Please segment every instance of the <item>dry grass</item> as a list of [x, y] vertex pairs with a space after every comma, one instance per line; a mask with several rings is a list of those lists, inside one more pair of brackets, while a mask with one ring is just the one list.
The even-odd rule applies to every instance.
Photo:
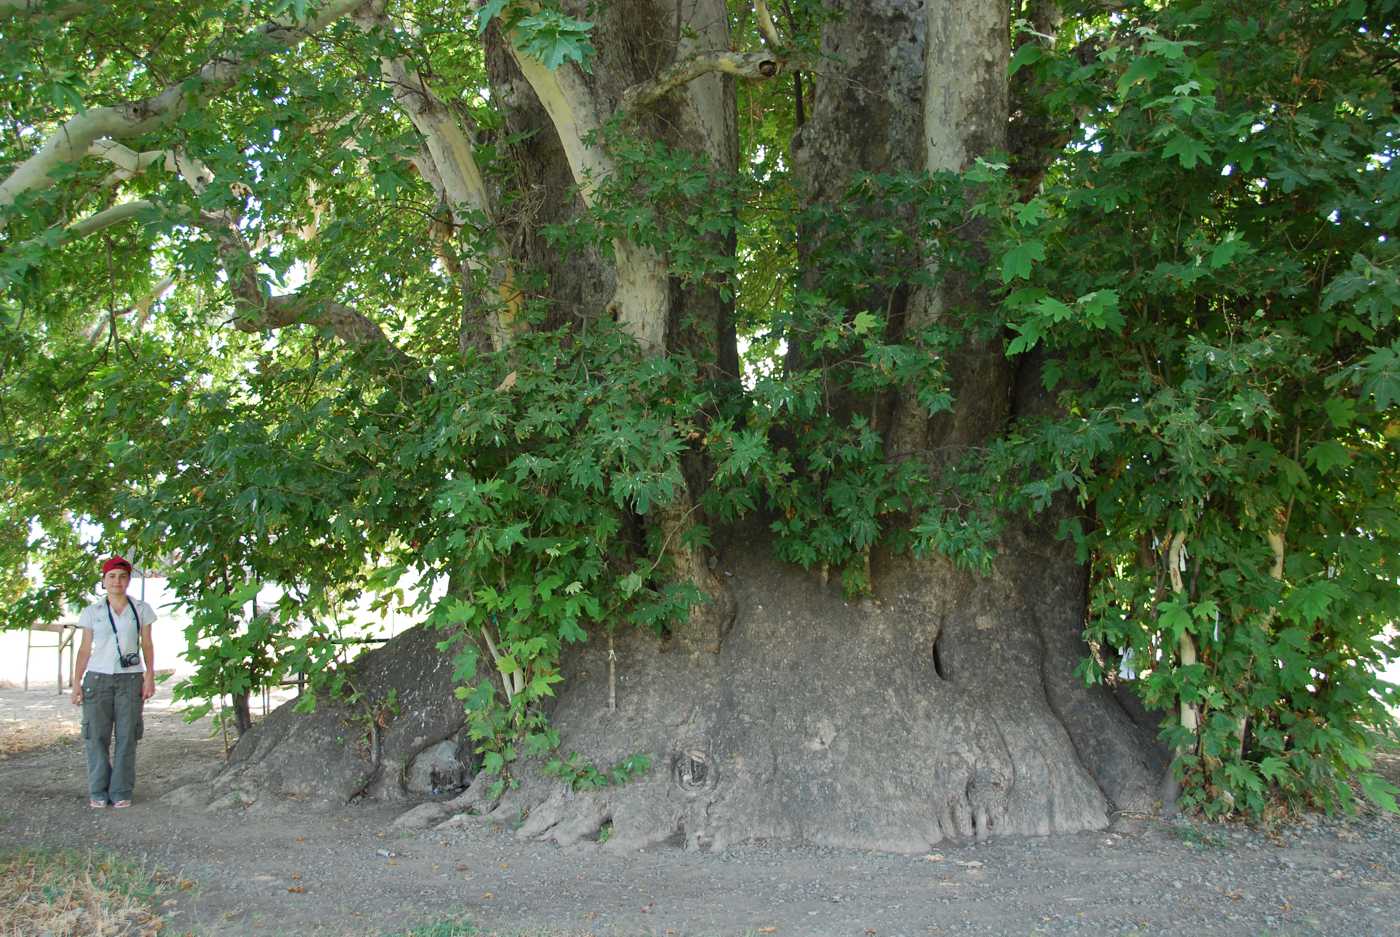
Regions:
[[62, 850], [22, 850], [0, 852], [0, 937], [153, 937], [162, 929], [163, 921], [154, 911], [160, 886], [151, 875], [138, 867], [108, 855]]
[[11, 756], [61, 743], [73, 742], [79, 738], [80, 728], [76, 722], [58, 722], [48, 723], [7, 719], [0, 719], [0, 758]]

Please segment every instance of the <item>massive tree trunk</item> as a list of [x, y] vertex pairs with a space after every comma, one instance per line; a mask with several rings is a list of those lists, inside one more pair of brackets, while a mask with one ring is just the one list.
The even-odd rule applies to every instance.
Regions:
[[[1068, 505], [1009, 525], [990, 575], [961, 572], [945, 561], [875, 554], [872, 597], [853, 603], [812, 574], [774, 561], [761, 523], [727, 531], [717, 556], [678, 552], [675, 565], [712, 599], [666, 641], [641, 633], [619, 633], [613, 646], [593, 639], [564, 662], [565, 681], [551, 715], [563, 745], [604, 767], [635, 753], [650, 754], [653, 769], [639, 780], [584, 795], [526, 769], [502, 802], [489, 803], [482, 778], [457, 806], [528, 816], [519, 833], [565, 843], [597, 837], [606, 825], [611, 849], [671, 842], [709, 849], [756, 839], [917, 852], [943, 840], [1103, 828], [1114, 809], [1149, 810], [1164, 761], [1150, 738], [1104, 689], [1082, 687], [1071, 674], [1083, 646], [1086, 570], [1054, 532]], [[1006, 145], [1009, 26], [1006, 5], [995, 0], [864, 0], [826, 27], [811, 119], [793, 143], [793, 159], [813, 202], [836, 201], [855, 172], [956, 170]], [[551, 73], [493, 33], [489, 62], [510, 130], [534, 130], [515, 150], [522, 178], [541, 182], [541, 217], [558, 218], [582, 208], [611, 164], [596, 131], [628, 92], [696, 49], [727, 49], [724, 6], [702, 0], [671, 3], [632, 0], [599, 8], [592, 74], [565, 65]], [[680, 285], [655, 251], [618, 238], [612, 260], [554, 258], [524, 229], [507, 237], [547, 271], [553, 323], [611, 313], [648, 353], [709, 345], [718, 374], [734, 372], [732, 314], [712, 288]], [[884, 402], [890, 454], [939, 464], [1004, 432], [1017, 418], [1047, 408], [1033, 361], [1018, 372], [1001, 352], [1001, 341], [968, 339], [947, 360], [956, 400], [951, 412], [932, 417], [906, 398]], [[635, 118], [652, 138], [708, 155], [720, 171], [732, 170], [736, 157], [732, 79], [709, 73], [664, 96]], [[902, 286], [878, 300], [906, 334], [987, 301], [951, 274], [926, 289]], [[415, 813], [417, 821], [443, 819], [448, 806]], [[816, 357], [794, 352], [790, 366], [814, 366]], [[689, 507], [660, 522], [682, 525]], [[570, 180], [581, 200], [565, 200]]]
[[[959, 572], [946, 562], [876, 556], [873, 598], [854, 604], [810, 574], [769, 560], [761, 526], [734, 532], [720, 564], [737, 598], [737, 618], [716, 655], [661, 645], [642, 635], [628, 636], [617, 651], [616, 712], [610, 711], [608, 649], [591, 645], [572, 662], [554, 717], [565, 744], [606, 765], [637, 751], [651, 753], [656, 769], [645, 780], [585, 796], [548, 784], [527, 784], [498, 809], [531, 811], [520, 834], [571, 843], [611, 824], [609, 842], [623, 848], [669, 841], [712, 847], [753, 839], [916, 851], [942, 840], [1102, 828], [1114, 809], [1149, 810], [1163, 763], [1151, 740], [1106, 693], [1077, 685], [1071, 671], [1087, 650], [1081, 640], [1087, 574], [1049, 518], [1011, 526], [990, 576]], [[811, 201], [839, 200], [856, 172], [959, 170], [1006, 145], [1008, 25], [1005, 5], [977, 0], [915, 1], [843, 5], [844, 17], [827, 28], [811, 117], [793, 147]], [[1020, 414], [1044, 407], [1035, 373], [1020, 383], [998, 340], [968, 340], [948, 361], [957, 399], [952, 412], [931, 419], [910, 400], [895, 400], [889, 449], [934, 463], [996, 437]], [[910, 330], [984, 300], [950, 275], [932, 290], [900, 289], [874, 300]], [[789, 365], [801, 366], [805, 356], [795, 350]]]

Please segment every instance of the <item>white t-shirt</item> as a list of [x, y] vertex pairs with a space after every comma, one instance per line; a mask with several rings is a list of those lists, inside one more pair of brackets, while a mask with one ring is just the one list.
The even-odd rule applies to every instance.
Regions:
[[[120, 615], [114, 611], [109, 622], [107, 598], [103, 599], [83, 609], [79, 616], [78, 627], [92, 632], [92, 648], [87, 671], [108, 674], [145, 672], [144, 661], [139, 659], [135, 667], [123, 668], [119, 666], [118, 644], [114, 637], [112, 626], [114, 622], [122, 653], [140, 652], [139, 626], [148, 626], [156, 620], [156, 614], [149, 604], [128, 596], [127, 607]], [[139, 614], [139, 622], [133, 617], [133, 613]]]

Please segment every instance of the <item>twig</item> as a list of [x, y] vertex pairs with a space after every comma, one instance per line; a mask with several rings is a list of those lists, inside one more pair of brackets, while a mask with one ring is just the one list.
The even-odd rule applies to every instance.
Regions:
[[617, 658], [614, 646], [614, 634], [609, 630], [608, 637], [608, 657], [609, 691], [609, 712], [616, 712], [617, 707], [616, 700], [616, 662]]

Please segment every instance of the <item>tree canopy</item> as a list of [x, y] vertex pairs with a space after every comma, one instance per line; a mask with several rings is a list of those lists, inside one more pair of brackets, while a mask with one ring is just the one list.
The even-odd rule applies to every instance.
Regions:
[[[1396, 648], [1400, 391], [1397, 11], [1395, 0], [1011, 3], [1008, 145], [953, 169], [909, 166], [859, 174], [817, 198], [793, 164], [810, 121], [811, 86], [832, 60], [819, 38], [840, 8], [811, 0], [729, 5], [723, 49], [694, 36], [689, 56], [664, 63], [575, 3], [323, 0], [157, 0], [141, 4], [8, 0], [0, 4], [0, 240], [0, 452], [8, 628], [55, 616], [91, 591], [94, 552], [126, 549], [157, 558], [193, 612], [191, 697], [238, 691], [292, 669], [322, 670], [338, 607], [359, 594], [416, 606], [441, 628], [489, 768], [557, 742], [538, 704], [555, 694], [567, 646], [629, 627], [667, 631], [708, 598], [687, 565], [726, 526], [767, 531], [777, 555], [857, 595], [870, 591], [872, 551], [946, 556], [967, 570], [989, 572], [1009, 518], [1051, 515], [1089, 572], [1082, 680], [1118, 684], [1161, 712], [1188, 802], [1212, 814], [1351, 804], [1350, 780], [1391, 808], [1396, 790], [1370, 770], [1369, 751], [1395, 732], [1377, 670]], [[948, 363], [969, 342], [991, 342], [1034, 375], [1045, 400], [987, 443], [946, 452], [911, 452], [891, 430], [890, 395], [904, 394], [936, 420], [970, 389]], [[642, 322], [570, 263], [662, 270], [661, 289], [703, 292], [739, 337], [737, 363], [692, 320]], [[649, 109], [701, 76], [725, 75], [737, 117], [733, 165], [670, 138]], [[557, 110], [598, 61], [632, 55], [650, 76], [568, 130]], [[524, 131], [504, 117], [512, 87], [500, 80], [499, 55], [513, 56], [550, 118]], [[957, 314], [895, 323], [888, 296], [957, 282]], [[567, 198], [524, 156], [554, 134], [571, 159]], [[263, 580], [288, 590], [276, 623], [253, 626], [239, 610]]]

